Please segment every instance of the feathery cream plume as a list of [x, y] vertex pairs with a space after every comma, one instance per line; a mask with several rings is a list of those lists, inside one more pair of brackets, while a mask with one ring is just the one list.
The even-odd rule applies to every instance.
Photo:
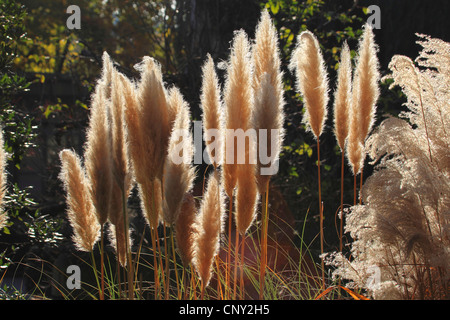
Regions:
[[92, 251], [95, 244], [99, 236], [100, 226], [94, 213], [95, 209], [90, 196], [87, 179], [83, 167], [79, 158], [72, 150], [64, 150], [60, 152], [61, 166], [60, 178], [67, 193], [67, 197], [68, 210], [67, 212], [70, 223], [74, 230], [73, 240], [78, 250], [85, 251]]
[[122, 84], [123, 86], [123, 98], [125, 102], [124, 119], [125, 123], [127, 140], [130, 159], [134, 171], [135, 179], [138, 183], [142, 183], [145, 178], [146, 170], [146, 158], [144, 157], [145, 149], [142, 125], [141, 120], [141, 110], [137, 95], [137, 89], [135, 84], [127, 78], [123, 78]]
[[199, 213], [196, 217], [194, 226], [195, 230], [193, 263], [205, 288], [208, 285], [211, 278], [211, 268], [215, 257], [218, 253], [220, 246], [220, 236], [224, 228], [224, 197], [219, 178], [219, 172], [216, 170], [209, 175], [208, 180], [207, 187], [200, 206]]
[[127, 200], [132, 190], [133, 184], [127, 140], [127, 132], [125, 129], [125, 107], [128, 102], [125, 87], [129, 82], [127, 78], [112, 67], [111, 76], [111, 98], [109, 102], [110, 118], [110, 137], [111, 141], [112, 173], [113, 176], [112, 183], [111, 201], [109, 219], [112, 225], [109, 229], [109, 235], [119, 261], [122, 266], [127, 265], [130, 259], [131, 251], [131, 240], [129, 226], [129, 219], [127, 211]]
[[[141, 160], [132, 158], [135, 163], [137, 181], [141, 182], [143, 178], [152, 180], [157, 177], [161, 180], [163, 172], [163, 167], [170, 135], [170, 128], [168, 108], [166, 99], [167, 95], [163, 81], [160, 66], [153, 58], [145, 57], [140, 67], [141, 77], [137, 90], [137, 99], [139, 104], [140, 136], [140, 142], [141, 146], [139, 155]], [[129, 139], [131, 144], [134, 139]]]
[[[201, 108], [203, 112], [203, 116], [204, 138], [208, 154], [208, 155], [215, 169], [222, 163], [221, 155], [223, 139], [223, 127], [221, 93], [217, 76], [214, 66], [214, 62], [211, 56], [208, 53], [207, 59], [202, 69], [203, 75], [201, 94]], [[212, 141], [211, 132], [216, 130], [215, 135], [216, 140]]]
[[281, 110], [285, 103], [283, 95], [283, 86], [280, 54], [278, 46], [278, 36], [277, 31], [273, 23], [267, 10], [265, 8], [261, 14], [261, 18], [256, 28], [255, 38], [255, 42], [252, 48], [252, 58], [254, 66], [254, 77], [253, 86], [256, 92], [260, 88], [266, 73], [269, 74], [270, 82], [274, 89], [275, 99], [277, 100], [278, 106]]
[[[226, 122], [226, 129], [231, 129], [235, 130], [240, 129], [244, 132], [253, 128], [252, 120], [254, 105], [253, 74], [253, 65], [251, 57], [250, 45], [246, 34], [242, 29], [235, 34], [233, 42], [229, 68], [225, 88]], [[225, 162], [223, 168], [226, 191], [229, 197], [232, 196], [232, 183], [226, 183], [229, 178], [229, 167], [235, 167], [230, 171], [235, 175], [231, 180], [237, 188], [236, 217], [236, 226], [238, 231], [243, 234], [247, 231], [256, 216], [256, 206], [258, 199], [258, 193], [255, 175], [256, 165], [251, 162], [251, 155], [255, 154], [256, 145], [254, 140], [254, 136], [250, 135], [247, 144], [247, 138], [245, 138], [245, 150], [239, 150], [238, 145], [234, 145], [234, 164], [229, 164], [227, 145], [228, 142], [225, 143]], [[237, 163], [238, 152], [245, 152], [245, 163]], [[226, 140], [230, 138], [226, 136]]]
[[359, 174], [360, 170], [362, 169], [365, 155], [364, 147], [361, 142], [357, 139], [353, 139], [355, 137], [350, 134], [348, 139], [347, 148], [346, 152], [353, 175], [355, 175]]
[[337, 85], [334, 97], [334, 124], [335, 128], [334, 132], [341, 151], [345, 150], [345, 145], [349, 130], [350, 116], [352, 84], [352, 70], [350, 50], [346, 42], [345, 41], [342, 48], [337, 78]]
[[[110, 224], [108, 224], [108, 237], [112, 247], [115, 251], [118, 260], [121, 266], [127, 266], [127, 259], [126, 244], [127, 240], [125, 232], [123, 214], [123, 205], [121, 197], [117, 196], [113, 196], [111, 200], [111, 205]], [[121, 194], [117, 184], [113, 184], [116, 190], [112, 190], [114, 194]], [[128, 242], [128, 247], [130, 248], [132, 243], [129, 237]]]
[[[167, 90], [166, 101], [167, 101], [168, 115], [169, 131], [171, 135], [171, 133], [173, 129], [174, 123], [178, 113], [185, 103], [184, 99], [178, 87], [173, 86]], [[169, 139], [170, 141], [170, 136]]]
[[112, 148], [113, 170], [113, 175], [121, 189], [125, 187], [125, 190], [130, 187], [130, 168], [124, 124], [124, 115], [125, 101], [123, 95], [123, 88], [124, 76], [114, 69], [113, 70], [112, 74], [111, 95], [111, 103], [109, 104], [111, 112], [111, 134]]
[[[241, 129], [245, 132], [250, 126], [251, 122], [251, 118], [254, 101], [252, 82], [252, 63], [250, 57], [250, 47], [247, 35], [244, 30], [240, 30], [235, 33], [233, 41], [227, 74], [224, 92], [225, 114], [225, 130], [231, 129], [234, 130]], [[223, 154], [224, 158], [223, 169], [224, 188], [228, 197], [232, 197], [234, 188], [236, 187], [238, 176], [237, 167], [238, 169], [237, 158], [237, 147], [235, 142], [234, 154], [231, 154], [231, 150], [227, 150], [228, 139], [230, 138], [226, 133], [223, 147], [225, 151]]]
[[88, 126], [86, 146], [84, 154], [87, 179], [90, 192], [95, 209], [96, 215], [101, 226], [107, 221], [111, 203], [112, 181], [113, 183], [112, 172], [112, 166], [111, 143], [110, 131], [107, 112], [108, 112], [107, 102], [105, 99], [104, 86], [99, 84], [93, 96], [90, 111], [89, 128]]
[[[271, 78], [269, 74], [265, 73], [260, 85], [255, 96], [255, 106], [253, 116], [253, 121], [257, 136], [259, 147], [256, 174], [259, 192], [264, 194], [265, 188], [271, 177], [278, 168], [278, 163], [285, 131], [283, 127], [284, 117], [283, 106], [279, 104], [274, 88], [271, 83]], [[260, 156], [264, 153], [267, 158], [263, 162]], [[265, 134], [265, 139], [263, 139], [260, 130], [264, 130]], [[261, 171], [266, 170], [266, 172]]]
[[106, 100], [112, 99], [111, 98], [112, 82], [113, 64], [110, 57], [106, 51], [105, 51], [102, 56], [102, 66], [101, 79], [99, 84], [97, 85], [101, 85], [104, 91], [104, 96]]
[[[312, 131], [317, 140], [318, 176], [318, 196], [320, 221], [320, 232], [321, 252], [323, 255], [323, 206], [321, 194], [321, 185], [320, 170], [321, 166], [320, 157], [320, 136], [323, 130], [327, 115], [328, 93], [328, 84], [326, 68], [323, 59], [318, 40], [310, 31], [304, 31], [298, 36], [296, 48], [292, 56], [290, 65], [291, 70], [295, 70], [297, 81], [296, 80], [297, 89], [303, 97], [305, 107], [304, 121], [309, 129]], [[324, 262], [322, 258], [322, 278], [323, 288], [325, 286]]]
[[176, 222], [184, 196], [192, 189], [195, 176], [195, 169], [192, 165], [193, 153], [193, 142], [192, 135], [190, 131], [190, 114], [188, 104], [184, 101], [182, 96], [178, 89], [172, 88], [169, 94], [169, 104], [176, 105], [177, 112], [169, 142], [168, 152], [164, 167], [163, 190], [164, 194], [163, 201], [163, 209], [164, 221], [170, 225]]
[[141, 209], [148, 224], [152, 229], [156, 229], [160, 222], [163, 210], [162, 207], [163, 203], [162, 196], [162, 189], [161, 182], [157, 177], [152, 181], [144, 181], [144, 183], [138, 185], [139, 194], [141, 203]]
[[131, 82], [124, 82], [124, 88], [126, 104], [125, 120], [127, 129], [127, 138], [135, 179], [138, 185], [142, 209], [151, 228], [157, 228], [161, 213], [161, 180], [163, 176], [164, 162], [166, 155], [171, 127], [170, 118], [177, 114], [175, 109], [169, 114], [170, 109], [166, 99], [167, 94], [164, 86], [160, 67], [155, 60], [149, 57], [144, 57], [143, 61], [134, 67], [141, 72], [141, 78], [136, 88]]
[[180, 212], [175, 223], [175, 234], [178, 251], [182, 261], [183, 265], [187, 268], [190, 264], [192, 262], [194, 249], [194, 243], [195, 231], [194, 224], [197, 212], [197, 210], [194, 197], [193, 197], [192, 193], [188, 193], [184, 198], [181, 207]]
[[327, 115], [328, 93], [328, 83], [326, 69], [318, 41], [316, 37], [309, 31], [304, 31], [298, 36], [296, 48], [292, 55], [290, 66], [291, 70], [295, 70], [297, 81], [296, 85], [304, 100], [305, 107], [305, 114], [304, 121], [307, 126], [313, 133], [317, 140], [321, 134]]
[[374, 40], [372, 28], [369, 24], [365, 24], [362, 36], [359, 42], [358, 57], [353, 80], [352, 89], [351, 118], [348, 139], [347, 155], [354, 175], [358, 174], [361, 170], [363, 166], [366, 153], [364, 143], [373, 125], [376, 109], [376, 103], [379, 95], [378, 80], [379, 82], [378, 60], [376, 54], [377, 49]]
[[[257, 134], [257, 139], [260, 149], [262, 147], [266, 149], [266, 154], [270, 159], [269, 166], [277, 161], [281, 150], [282, 141], [284, 137], [284, 113], [283, 108], [285, 103], [283, 95], [283, 74], [280, 67], [281, 63], [278, 45], [278, 37], [276, 29], [267, 10], [262, 10], [261, 17], [256, 29], [255, 42], [252, 49], [252, 57], [255, 71], [254, 76], [253, 83], [255, 95], [255, 105], [253, 111], [253, 124]], [[268, 164], [262, 164], [260, 159], [261, 151], [259, 151], [257, 165], [256, 174], [259, 192], [264, 193], [266, 184], [270, 179], [271, 174], [261, 174], [262, 167], [266, 167]], [[266, 137], [266, 141], [262, 141], [260, 134], [260, 129], [264, 129], [267, 133]], [[272, 138], [275, 142], [272, 146]]]
[[380, 77], [378, 68], [377, 49], [374, 39], [374, 35], [370, 24], [366, 24], [363, 31], [362, 38], [359, 43], [358, 58], [354, 77], [353, 90], [354, 97], [352, 97], [354, 110], [358, 117], [359, 129], [359, 133], [358, 133], [360, 141], [363, 145], [374, 123], [376, 110], [376, 105], [379, 95], [379, 89], [378, 84]]
[[[278, 171], [278, 164], [284, 132], [284, 113], [283, 108], [285, 103], [283, 95], [283, 86], [280, 55], [278, 47], [278, 35], [275, 27], [270, 18], [269, 12], [265, 8], [261, 14], [261, 18], [256, 29], [255, 42], [252, 49], [252, 54], [255, 71], [253, 84], [255, 92], [255, 106], [253, 112], [253, 124], [256, 131], [258, 144], [258, 160], [255, 170], [258, 191], [268, 199], [270, 177]], [[268, 209], [264, 200], [261, 210], [261, 228], [262, 232], [261, 239], [260, 272], [260, 298], [263, 298], [264, 286], [264, 278], [267, 260], [267, 237]], [[253, 205], [253, 203], [245, 204], [245, 199], [238, 193], [237, 206], [248, 205]], [[251, 190], [253, 185], [248, 187], [245, 181], [238, 187]], [[237, 215], [238, 227], [244, 217]], [[248, 181], [252, 179], [252, 172], [248, 171]], [[248, 209], [256, 213], [256, 209], [250, 208]], [[247, 231], [240, 229], [240, 233]], [[250, 226], [249, 222], [244, 223]], [[263, 157], [265, 150], [265, 160]]]
[[253, 165], [249, 166], [240, 166], [238, 169], [238, 179], [236, 195], [236, 223], [237, 231], [243, 236], [251, 226], [257, 215], [257, 206], [259, 195], [256, 182], [255, 170], [256, 166]]

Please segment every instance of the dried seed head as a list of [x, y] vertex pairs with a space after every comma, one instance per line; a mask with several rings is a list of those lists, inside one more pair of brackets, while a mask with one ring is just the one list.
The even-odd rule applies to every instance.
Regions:
[[91, 199], [86, 176], [79, 157], [72, 150], [63, 150], [60, 154], [60, 158], [62, 163], [60, 177], [61, 180], [67, 193], [66, 197], [68, 206], [67, 212], [70, 223], [74, 230], [73, 240], [77, 248], [82, 251], [92, 251], [95, 244], [99, 236], [100, 226], [97, 220], [93, 203]]
[[216, 169], [208, 178], [207, 188], [203, 197], [199, 213], [196, 217], [195, 222], [195, 230], [193, 263], [205, 287], [207, 286], [211, 278], [211, 270], [213, 261], [219, 250], [220, 244], [220, 236], [224, 228], [224, 197], [219, 180], [219, 173]]
[[[163, 212], [165, 222], [171, 225], [176, 221], [182, 203], [185, 195], [192, 189], [195, 176], [195, 170], [192, 165], [193, 155], [193, 141], [190, 129], [190, 116], [189, 107], [180, 94], [176, 94], [177, 104], [179, 105], [169, 142], [168, 152], [164, 167], [163, 189], [164, 194], [163, 201]], [[178, 90], [173, 91], [178, 93]]]
[[292, 56], [290, 64], [290, 68], [295, 71], [297, 82], [296, 86], [298, 91], [303, 96], [305, 107], [305, 116], [304, 121], [307, 126], [313, 133], [317, 140], [321, 134], [327, 115], [328, 93], [328, 83], [326, 69], [323, 59], [318, 40], [310, 31], [304, 31], [298, 36], [296, 48]]
[[[212, 164], [216, 169], [222, 161], [221, 156], [223, 137], [223, 124], [221, 94], [218, 79], [214, 67], [214, 63], [212, 57], [208, 54], [207, 59], [202, 69], [203, 75], [201, 101], [201, 106], [203, 113], [204, 141], [205, 139], [208, 154]], [[217, 135], [214, 136], [215, 140], [211, 141], [212, 140], [210, 135], [213, 129]]]
[[352, 81], [352, 70], [350, 50], [346, 42], [345, 42], [342, 48], [337, 79], [337, 86], [334, 97], [334, 114], [335, 136], [341, 151], [345, 150], [345, 142], [348, 136], [350, 117]]
[[107, 114], [107, 103], [102, 86], [97, 86], [95, 93], [92, 98], [90, 113], [89, 126], [87, 132], [87, 140], [84, 154], [86, 171], [88, 181], [88, 185], [99, 223], [102, 225], [107, 222], [111, 202], [112, 182], [113, 182], [112, 173], [113, 164], [112, 157], [110, 129]]
[[[254, 102], [252, 81], [253, 77], [252, 62], [250, 55], [250, 47], [247, 35], [243, 30], [239, 30], [235, 34], [233, 41], [227, 75], [224, 93], [225, 112], [225, 129], [234, 129], [232, 130], [242, 129], [244, 132], [251, 127], [251, 119]], [[236, 187], [237, 179], [237, 148], [235, 146], [233, 155], [229, 149], [227, 153], [227, 139], [231, 139], [225, 135], [224, 147], [224, 154], [223, 175], [225, 191], [229, 197], [232, 197], [234, 188]]]
[[194, 224], [197, 212], [197, 210], [194, 197], [193, 197], [192, 193], [188, 193], [185, 197], [181, 205], [180, 212], [175, 223], [175, 231], [176, 241], [179, 253], [183, 264], [186, 269], [189, 266], [193, 259], [195, 231]]

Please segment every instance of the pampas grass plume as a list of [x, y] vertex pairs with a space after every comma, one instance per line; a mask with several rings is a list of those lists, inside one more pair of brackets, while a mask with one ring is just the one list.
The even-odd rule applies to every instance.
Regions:
[[126, 106], [125, 119], [127, 130], [127, 138], [134, 175], [138, 186], [142, 209], [149, 224], [152, 229], [157, 227], [160, 219], [162, 202], [161, 183], [170, 133], [170, 124], [167, 94], [163, 81], [160, 66], [155, 60], [149, 57], [144, 57], [143, 61], [134, 67], [142, 74], [137, 86], [128, 81], [124, 82]]
[[88, 182], [83, 167], [79, 158], [72, 150], [64, 150], [60, 152], [60, 157], [62, 164], [60, 178], [63, 183], [67, 193], [68, 212], [67, 212], [70, 223], [74, 230], [73, 240], [77, 248], [81, 251], [92, 251], [95, 244], [99, 236], [100, 226], [94, 212], [94, 206], [91, 199], [88, 186]]
[[206, 190], [202, 200], [198, 215], [196, 216], [195, 223], [194, 253], [193, 260], [194, 265], [202, 282], [204, 287], [208, 285], [211, 278], [211, 270], [213, 261], [219, 250], [220, 244], [220, 236], [224, 228], [224, 197], [219, 178], [219, 171], [214, 170], [209, 176]]
[[263, 79], [266, 73], [269, 74], [270, 82], [274, 89], [275, 98], [279, 107], [282, 108], [284, 104], [283, 90], [283, 86], [280, 54], [278, 46], [278, 36], [277, 31], [273, 23], [267, 10], [263, 9], [260, 20], [256, 28], [255, 38], [255, 42], [252, 48], [252, 57], [254, 68], [254, 78], [253, 87], [256, 92], [262, 85]]
[[[252, 82], [252, 63], [250, 57], [250, 46], [247, 35], [244, 30], [240, 30], [235, 33], [233, 41], [224, 92], [224, 99], [226, 114], [225, 125], [225, 129], [241, 129], [245, 132], [250, 126], [251, 117], [254, 101]], [[228, 197], [232, 197], [234, 188], [236, 187], [238, 177], [237, 168], [237, 149], [235, 145], [233, 156], [227, 148], [227, 135], [225, 136], [224, 151], [223, 177], [225, 191]], [[228, 158], [234, 157], [233, 161]]]
[[372, 28], [369, 24], [365, 24], [362, 36], [359, 44], [358, 57], [355, 73], [353, 87], [353, 113], [357, 113], [358, 124], [359, 128], [358, 132], [359, 140], [363, 144], [373, 126], [375, 119], [376, 105], [379, 95], [379, 89], [378, 84], [380, 76], [378, 68], [377, 49], [374, 40], [374, 36]]
[[[165, 89], [159, 64], [153, 59], [145, 57], [140, 68], [141, 74], [141, 79], [138, 85], [137, 92], [137, 98], [139, 105], [139, 119], [140, 123], [139, 142], [141, 145], [138, 156], [141, 160], [134, 158], [136, 170], [136, 178], [140, 183], [142, 179], [148, 179], [152, 180], [155, 178], [162, 179], [163, 169], [170, 133], [170, 128], [166, 89]], [[137, 139], [133, 139], [129, 141], [134, 141]]]
[[111, 103], [109, 104], [111, 112], [111, 132], [112, 148], [113, 170], [113, 175], [121, 189], [126, 187], [126, 185], [129, 179], [129, 175], [130, 167], [125, 133], [124, 124], [124, 112], [125, 102], [123, 94], [123, 83], [122, 76], [113, 68], [112, 79]]
[[101, 83], [98, 84], [98, 86], [101, 86], [104, 91], [104, 96], [106, 100], [112, 99], [111, 98], [112, 77], [113, 69], [113, 63], [108, 53], [105, 51], [102, 56], [102, 66], [101, 79]]
[[102, 226], [107, 221], [111, 202], [112, 182], [113, 182], [112, 171], [111, 138], [107, 112], [108, 112], [107, 102], [105, 98], [104, 85], [98, 85], [92, 99], [85, 151], [84, 155], [86, 172], [90, 193], [96, 210], [95, 211], [99, 222]]
[[139, 193], [141, 209], [148, 224], [152, 229], [156, 229], [160, 222], [163, 212], [162, 206], [163, 206], [161, 181], [156, 178], [152, 181], [147, 181], [142, 184], [138, 184]]
[[120, 191], [116, 183], [113, 192], [116, 196], [112, 197], [111, 201], [111, 205], [110, 224], [108, 224], [108, 237], [111, 244], [116, 253], [117, 259], [122, 266], [126, 266], [127, 262], [126, 242], [128, 241], [128, 247], [131, 248], [131, 238], [127, 239], [125, 232], [123, 214], [123, 205], [122, 200], [120, 196]]
[[348, 138], [347, 155], [354, 175], [358, 174], [363, 167], [365, 156], [365, 141], [373, 125], [376, 109], [376, 104], [379, 94], [378, 83], [379, 79], [378, 62], [376, 54], [376, 46], [374, 42], [374, 37], [371, 26], [367, 24], [364, 28], [363, 34], [359, 42], [358, 57], [352, 86], [351, 111], [351, 118]]
[[190, 131], [190, 117], [189, 106], [183, 99], [178, 89], [172, 89], [171, 93], [173, 104], [179, 105], [176, 108], [178, 111], [174, 122], [171, 136], [169, 142], [168, 152], [164, 167], [163, 190], [164, 194], [163, 201], [163, 209], [164, 219], [170, 226], [175, 222], [185, 195], [192, 189], [195, 176], [195, 169], [192, 165], [193, 151], [193, 140]]
[[[258, 153], [257, 167], [255, 172], [257, 179], [257, 183], [260, 194], [261, 193], [265, 192], [265, 187], [270, 179], [271, 175], [265, 175], [261, 174], [261, 169], [268, 166], [273, 165], [274, 162], [279, 160], [279, 156], [282, 146], [282, 142], [284, 138], [285, 131], [283, 127], [284, 119], [283, 104], [282, 106], [277, 98], [276, 91], [271, 82], [271, 78], [269, 74], [265, 73], [260, 86], [256, 92], [255, 99], [255, 106], [253, 114], [253, 124], [257, 134], [259, 146], [259, 153], [261, 153], [261, 148], [265, 148], [267, 157], [270, 157], [270, 162], [267, 164], [262, 164]], [[266, 131], [266, 145], [261, 145], [262, 142], [260, 132], [261, 129]]]
[[[260, 129], [266, 130], [267, 134], [267, 144], [263, 147], [267, 148], [267, 155], [271, 157], [271, 163], [277, 161], [281, 151], [282, 141], [284, 137], [284, 113], [283, 108], [285, 103], [283, 95], [283, 74], [280, 68], [281, 63], [278, 45], [278, 37], [276, 29], [271, 20], [267, 10], [262, 10], [261, 18], [256, 29], [255, 42], [252, 49], [252, 55], [255, 72], [254, 75], [255, 105], [253, 111], [252, 121], [258, 137], [258, 142], [261, 149]], [[260, 171], [262, 166], [260, 159], [258, 158], [256, 173], [259, 191], [261, 193], [265, 192], [265, 187], [270, 179], [270, 175], [262, 175]], [[275, 141], [275, 145], [272, 145], [272, 133], [276, 133]], [[277, 131], [272, 132], [273, 128]]]
[[196, 218], [197, 210], [195, 200], [191, 192], [185, 196], [183, 201], [181, 205], [180, 212], [175, 223], [175, 234], [178, 251], [184, 267], [188, 267], [192, 261], [193, 257], [194, 249], [194, 244], [195, 232], [194, 223]]
[[236, 195], [236, 227], [238, 232], [242, 235], [244, 235], [252, 224], [257, 215], [257, 205], [259, 197], [255, 174], [256, 167], [253, 165], [243, 165], [238, 168], [238, 181]]
[[335, 136], [341, 151], [345, 150], [345, 145], [348, 135], [351, 103], [352, 77], [352, 70], [350, 50], [346, 42], [345, 42], [342, 48], [337, 78], [337, 86], [334, 97], [334, 116]]
[[297, 44], [290, 61], [290, 68], [295, 71], [297, 81], [296, 83], [297, 89], [304, 99], [305, 109], [305, 114], [304, 121], [317, 139], [321, 135], [327, 115], [328, 93], [328, 83], [326, 69], [318, 41], [314, 34], [309, 31], [303, 31], [297, 38]]
[[[217, 168], [220, 163], [222, 163], [221, 154], [223, 139], [223, 134], [222, 130], [223, 124], [221, 95], [218, 78], [214, 66], [214, 62], [211, 56], [208, 53], [206, 61], [202, 68], [203, 76], [201, 95], [201, 106], [203, 114], [204, 137], [209, 157], [214, 168]], [[213, 144], [209, 135], [210, 130], [217, 130], [216, 140]]]

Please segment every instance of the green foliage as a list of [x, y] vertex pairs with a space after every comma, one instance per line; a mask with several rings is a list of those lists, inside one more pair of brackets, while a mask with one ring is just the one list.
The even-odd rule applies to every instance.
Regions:
[[16, 105], [20, 93], [27, 91], [30, 84], [25, 78], [20, 76], [14, 71], [13, 62], [17, 55], [17, 46], [24, 40], [26, 35], [23, 23], [26, 15], [25, 9], [14, 1], [7, 0], [0, 3], [0, 12], [2, 12], [0, 19], [2, 27], [0, 31], [0, 119], [4, 131], [5, 139], [5, 147], [13, 164], [16, 168], [20, 169], [20, 164], [27, 149], [32, 146], [31, 142], [34, 136], [32, 120], [29, 116], [18, 109]]
[[[14, 70], [13, 65], [13, 61], [17, 54], [17, 46], [24, 39], [26, 34], [23, 23], [26, 15], [25, 9], [14, 1], [3, 1], [0, 5], [0, 10], [2, 14], [0, 18], [3, 27], [0, 31], [0, 35], [2, 50], [0, 56], [0, 119], [5, 138], [5, 143], [4, 147], [9, 156], [9, 160], [13, 169], [19, 169], [24, 156], [27, 151], [32, 145], [32, 141], [34, 137], [34, 127], [32, 123], [32, 118], [19, 109], [16, 104], [20, 93], [27, 91], [30, 84], [25, 78], [18, 75]], [[17, 185], [13, 185], [11, 192], [7, 195], [5, 200], [7, 209], [12, 209], [10, 213], [11, 217], [16, 217], [17, 209], [16, 205], [20, 206], [25, 204], [29, 201], [24, 192], [20, 191]], [[8, 176], [8, 181], [12, 178]]]
[[[18, 48], [28, 41], [24, 23], [27, 16], [26, 9], [15, 1], [6, 0], [0, 2], [0, 19], [1, 23], [0, 36], [0, 117], [1, 127], [4, 133], [5, 143], [4, 148], [8, 155], [7, 170], [7, 191], [4, 199], [3, 208], [8, 214], [8, 222], [1, 232], [2, 240], [2, 250], [0, 258], [1, 268], [6, 268], [15, 264], [15, 254], [20, 251], [26, 251], [34, 245], [51, 245], [62, 239], [58, 231], [61, 225], [61, 221], [56, 219], [50, 219], [48, 215], [44, 215], [37, 209], [37, 203], [32, 199], [29, 188], [21, 189], [18, 184], [19, 173], [22, 169], [22, 164], [25, 156], [34, 146], [37, 130], [34, 118], [23, 107], [22, 101], [24, 94], [28, 92], [31, 83], [16, 70], [14, 61], [20, 57]], [[18, 291], [6, 291], [0, 289], [0, 296], [18, 300], [21, 296]]]
[[22, 293], [18, 289], [14, 287], [10, 287], [5, 284], [1, 287], [0, 288], [0, 300], [26, 300], [26, 296]]

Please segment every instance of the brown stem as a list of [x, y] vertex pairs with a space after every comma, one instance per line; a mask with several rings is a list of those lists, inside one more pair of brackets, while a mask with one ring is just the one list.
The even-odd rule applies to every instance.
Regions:
[[266, 186], [266, 190], [264, 194], [264, 198], [262, 212], [262, 224], [261, 247], [260, 270], [260, 283], [259, 300], [263, 300], [264, 295], [265, 277], [266, 268], [267, 262], [267, 250], [268, 228], [268, 206], [269, 188], [269, 184], [270, 180], [268, 180]]
[[229, 204], [228, 225], [228, 248], [226, 266], [226, 289], [225, 287], [226, 293], [226, 299], [230, 299], [230, 281], [231, 271], [230, 267], [231, 259], [231, 237], [232, 221], [232, 217], [233, 199], [231, 195], [229, 198]]
[[341, 191], [340, 206], [341, 212], [340, 231], [339, 237], [340, 239], [340, 244], [339, 249], [340, 247], [340, 251], [342, 254], [343, 248], [343, 205], [344, 185], [344, 154], [342, 151], [341, 158]]
[[[360, 191], [362, 190], [363, 180], [363, 170], [361, 167], [360, 180]], [[359, 201], [360, 206], [362, 203], [362, 198], [360, 194]]]
[[170, 273], [169, 264], [169, 257], [167, 245], [167, 241], [166, 226], [165, 221], [163, 221], [163, 231], [165, 255], [165, 264], [166, 280], [167, 280], [165, 284], [165, 299], [168, 300], [169, 298]]
[[234, 273], [233, 292], [233, 299], [236, 300], [237, 290], [237, 268], [239, 259], [238, 257], [239, 239], [239, 233], [236, 227], [235, 240], [235, 248], [234, 267]]
[[242, 235], [241, 247], [241, 251], [240, 270], [240, 300], [243, 300], [244, 298], [244, 278], [243, 274], [244, 264], [245, 243], [245, 242], [246, 234]]
[[[321, 251], [321, 255], [323, 255], [324, 251], [323, 242], [324, 244], [323, 223], [323, 207], [321, 195], [321, 178], [320, 169], [321, 165], [320, 158], [320, 140], [318, 136], [317, 138], [317, 142], [318, 164], [318, 182], [319, 204], [320, 226], [320, 239]], [[322, 257], [321, 261], [322, 275], [322, 280], [323, 288], [325, 288], [325, 281], [324, 262]]]
[[160, 287], [159, 282], [158, 266], [156, 254], [156, 242], [155, 237], [156, 237], [155, 233], [156, 233], [154, 228], [150, 227], [151, 231], [151, 236], [153, 252], [154, 275], [155, 295], [155, 300], [158, 300], [159, 296]]
[[[118, 292], [119, 300], [120, 300], [122, 296], [121, 289], [121, 284], [120, 269], [121, 267], [119, 257], [119, 237], [116, 236], [116, 266], [117, 270], [116, 269], [118, 281]], [[117, 225], [115, 225], [116, 233], [116, 235], [118, 234]]]
[[134, 286], [133, 277], [134, 273], [133, 268], [133, 263], [131, 255], [131, 249], [129, 243], [130, 236], [129, 235], [129, 224], [127, 210], [127, 204], [125, 192], [125, 187], [121, 185], [122, 201], [122, 209], [124, 225], [125, 243], [125, 249], [127, 254], [126, 259], [127, 259], [128, 293], [128, 297], [130, 300], [134, 300]]
[[[345, 161], [344, 157], [344, 153], [345, 152], [341, 151], [341, 185], [340, 210], [341, 215], [340, 220], [339, 241], [339, 249], [342, 254], [343, 252], [343, 218], [344, 220], [343, 212], [343, 208], [344, 182], [344, 165]], [[341, 284], [341, 278], [339, 278], [338, 283], [339, 288], [339, 292], [341, 292], [340, 286]]]
[[174, 234], [173, 229], [174, 231], [174, 224], [172, 223], [170, 228], [171, 232], [170, 234], [171, 242], [172, 257], [174, 266], [175, 277], [177, 288], [177, 297], [181, 297], [180, 289], [179, 284], [178, 270], [177, 266], [176, 255], [175, 247]]
[[101, 227], [101, 237], [100, 241], [101, 259], [101, 289], [100, 300], [104, 300], [104, 224], [102, 224]]

